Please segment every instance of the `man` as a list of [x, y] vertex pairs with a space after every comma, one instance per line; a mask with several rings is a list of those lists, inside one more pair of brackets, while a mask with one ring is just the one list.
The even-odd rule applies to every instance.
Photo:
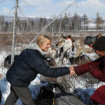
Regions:
[[[96, 60], [92, 62], [87, 63], [79, 66], [74, 67], [70, 67], [71, 72], [72, 71], [76, 71], [75, 72], [73, 75], [75, 74], [80, 75], [85, 73], [88, 72], [95, 78], [101, 81], [104, 81], [105, 83], [105, 36], [102, 36], [94, 43], [93, 48], [95, 51], [99, 56], [100, 57]], [[90, 98], [92, 101], [94, 105], [96, 105], [100, 104], [105, 105], [105, 85], [100, 87], [99, 87]]]

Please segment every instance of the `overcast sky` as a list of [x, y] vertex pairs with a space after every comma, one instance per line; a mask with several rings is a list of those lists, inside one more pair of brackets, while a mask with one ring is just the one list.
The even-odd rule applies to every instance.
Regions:
[[[19, 0], [19, 10], [18, 14], [19, 16], [28, 17], [26, 16], [31, 17], [54, 17], [52, 16], [57, 15], [63, 11], [68, 5], [72, 4], [75, 0]], [[67, 13], [71, 15], [71, 16], [75, 14], [73, 13], [77, 12], [78, 15], [83, 16], [85, 13], [88, 17], [92, 18], [96, 18], [96, 15], [98, 11], [100, 15], [104, 20], [105, 18], [105, 0], [79, 0], [69, 8], [66, 12]], [[0, 0], [0, 15], [5, 15], [10, 16], [14, 15], [14, 9], [15, 1], [17, 0]], [[3, 1], [5, 2], [2, 2]]]

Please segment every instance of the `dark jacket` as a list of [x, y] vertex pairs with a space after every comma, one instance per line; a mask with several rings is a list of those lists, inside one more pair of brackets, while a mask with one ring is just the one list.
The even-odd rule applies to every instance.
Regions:
[[44, 60], [45, 60], [44, 56], [37, 50], [31, 49], [26, 49], [22, 51], [18, 58], [18, 59], [15, 60], [12, 65], [9, 69], [7, 73], [7, 81], [10, 82], [11, 85], [15, 86], [24, 87], [29, 85], [31, 81], [35, 79], [35, 78], [38, 73], [43, 75], [47, 77], [57, 77], [69, 74], [70, 72], [68, 67], [52, 68], [51, 68], [46, 64]]

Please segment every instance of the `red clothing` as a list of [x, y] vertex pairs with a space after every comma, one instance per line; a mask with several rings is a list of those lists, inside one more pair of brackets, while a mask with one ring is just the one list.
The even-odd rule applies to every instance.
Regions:
[[93, 102], [94, 104], [95, 105], [94, 101], [102, 104], [105, 105], [105, 85], [102, 86], [97, 89], [96, 90], [90, 98]]
[[[95, 78], [101, 81], [104, 81], [105, 83], [105, 56], [102, 57], [92, 62], [88, 63], [78, 66], [74, 67], [74, 69], [77, 75], [80, 75], [85, 73], [88, 72]], [[101, 103], [101, 104], [105, 105], [105, 85], [103, 86], [99, 87], [101, 88], [96, 89], [96, 90], [92, 96], [89, 98], [91, 99], [97, 102], [97, 103]]]

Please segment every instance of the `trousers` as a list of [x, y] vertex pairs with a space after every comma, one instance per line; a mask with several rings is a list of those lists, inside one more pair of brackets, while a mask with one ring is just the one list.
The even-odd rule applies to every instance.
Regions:
[[28, 87], [19, 87], [11, 86], [10, 91], [10, 93], [8, 97], [7, 96], [7, 100], [6, 100], [4, 105], [15, 105], [15, 104], [19, 97], [22, 102], [22, 105], [35, 105], [32, 97]]

